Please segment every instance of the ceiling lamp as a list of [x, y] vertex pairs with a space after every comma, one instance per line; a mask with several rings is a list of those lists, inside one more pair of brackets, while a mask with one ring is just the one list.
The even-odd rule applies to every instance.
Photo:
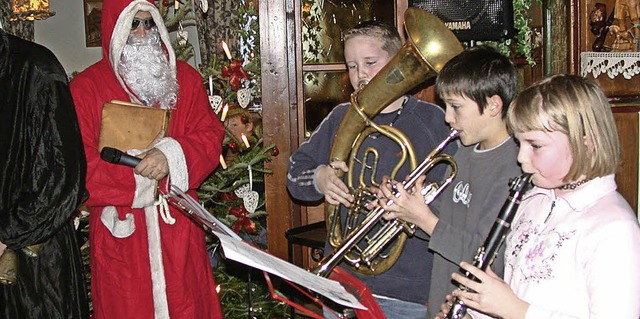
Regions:
[[21, 20], [25, 20], [32, 21], [37, 19], [39, 20], [43, 20], [55, 15], [55, 12], [49, 12], [49, 0], [12, 0], [12, 14], [10, 18], [11, 21]]

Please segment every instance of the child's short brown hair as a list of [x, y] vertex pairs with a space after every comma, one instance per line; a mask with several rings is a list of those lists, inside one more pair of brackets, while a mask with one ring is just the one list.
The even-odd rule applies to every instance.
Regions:
[[516, 68], [510, 59], [491, 47], [485, 46], [475, 46], [467, 49], [447, 62], [436, 78], [436, 86], [437, 94], [441, 97], [448, 95], [456, 95], [463, 96], [475, 102], [478, 106], [481, 115], [487, 106], [487, 98], [496, 95], [500, 97], [503, 103], [502, 112], [502, 119], [506, 117], [509, 105], [517, 93], [519, 86], [519, 76]]

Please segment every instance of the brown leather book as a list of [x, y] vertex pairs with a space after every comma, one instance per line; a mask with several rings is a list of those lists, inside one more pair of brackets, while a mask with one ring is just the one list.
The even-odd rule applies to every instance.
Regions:
[[102, 119], [100, 131], [99, 147], [99, 151], [106, 146], [112, 147], [125, 152], [130, 149], [144, 149], [148, 148], [158, 135], [163, 131], [165, 136], [169, 125], [170, 117], [170, 111], [122, 101], [113, 100], [104, 104], [102, 112]]

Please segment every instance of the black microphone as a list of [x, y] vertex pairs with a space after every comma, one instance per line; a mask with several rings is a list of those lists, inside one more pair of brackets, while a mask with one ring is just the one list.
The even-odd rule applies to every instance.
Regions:
[[134, 168], [138, 165], [141, 160], [140, 158], [129, 155], [117, 149], [109, 147], [103, 147], [100, 154], [101, 159], [106, 161], [110, 163], [124, 165]]

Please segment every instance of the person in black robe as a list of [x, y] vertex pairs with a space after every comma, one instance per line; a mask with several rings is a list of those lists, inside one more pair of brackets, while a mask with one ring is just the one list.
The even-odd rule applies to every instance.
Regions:
[[81, 255], [72, 218], [77, 208], [85, 196], [85, 185], [86, 163], [75, 111], [65, 71], [53, 53], [43, 46], [14, 37], [0, 29], [0, 268], [12, 278], [1, 280], [0, 287], [0, 318], [23, 319], [36, 318], [43, 319], [89, 318], [89, 310], [84, 282]]

